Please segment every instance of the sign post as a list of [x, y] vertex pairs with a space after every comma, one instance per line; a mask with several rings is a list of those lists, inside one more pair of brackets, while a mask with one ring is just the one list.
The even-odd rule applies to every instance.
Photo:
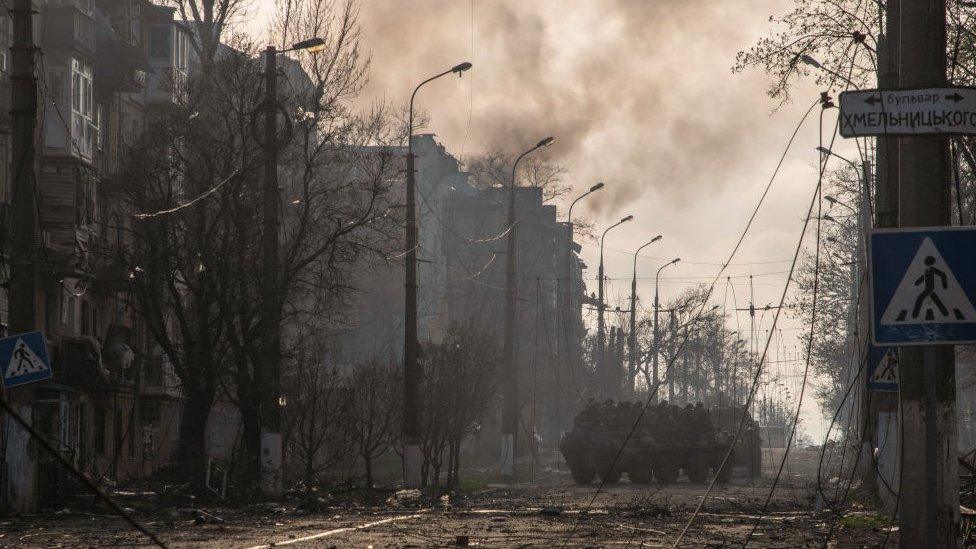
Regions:
[[13, 387], [52, 378], [52, 374], [49, 356], [43, 332], [36, 331], [12, 336], [0, 340], [0, 367], [2, 367], [4, 387], [8, 389]]
[[843, 92], [840, 96], [840, 134], [845, 137], [895, 135], [976, 134], [976, 88], [960, 87], [936, 87], [895, 90], [864, 90]]
[[892, 391], [897, 392], [899, 388], [898, 383], [898, 351], [897, 347], [881, 347], [869, 345], [868, 368], [868, 389], [876, 391]]
[[869, 237], [869, 266], [872, 285], [871, 302], [873, 344], [878, 345], [960, 344], [976, 344], [976, 253], [976, 227], [934, 227], [929, 228], [881, 229], [872, 231]]

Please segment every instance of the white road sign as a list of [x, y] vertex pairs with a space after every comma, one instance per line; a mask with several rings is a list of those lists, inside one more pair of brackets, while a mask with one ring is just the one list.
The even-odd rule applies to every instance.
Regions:
[[877, 90], [864, 90], [843, 92], [840, 96], [840, 134], [845, 137], [888, 135], [959, 134], [976, 134], [976, 88], [948, 87], [881, 91]]

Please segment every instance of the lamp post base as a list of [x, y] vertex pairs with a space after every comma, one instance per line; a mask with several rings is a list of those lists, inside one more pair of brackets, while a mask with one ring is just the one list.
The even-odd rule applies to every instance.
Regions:
[[514, 434], [510, 433], [503, 433], [501, 439], [500, 468], [500, 476], [508, 478], [514, 478]]
[[422, 454], [420, 446], [416, 444], [405, 444], [404, 449], [403, 460], [404, 488], [421, 488], [421, 476]]
[[278, 498], [282, 496], [282, 437], [281, 433], [261, 431], [261, 483], [262, 491], [266, 497]]

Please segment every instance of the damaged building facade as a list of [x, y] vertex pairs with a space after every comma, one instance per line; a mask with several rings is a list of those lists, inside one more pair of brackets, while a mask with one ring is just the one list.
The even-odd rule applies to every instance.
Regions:
[[[187, 81], [190, 54], [188, 30], [174, 18], [174, 10], [138, 0], [77, 0], [67, 2], [43, 1], [36, 3], [35, 36], [40, 49], [37, 62], [40, 127], [36, 178], [40, 255], [36, 312], [39, 329], [43, 329], [52, 359], [53, 379], [8, 392], [23, 414], [80, 469], [94, 478], [118, 479], [148, 476], [170, 462], [179, 433], [180, 393], [178, 378], [152, 344], [133, 307], [127, 287], [128, 273], [108, 259], [113, 248], [125, 245], [128, 216], [108, 199], [112, 187], [127, 184], [119, 175], [126, 144], [139, 133], [152, 110], [178, 104]], [[71, 486], [63, 468], [29, 441], [26, 433], [5, 416], [2, 434], [2, 496], [8, 509], [27, 510], [53, 506]], [[10, 198], [9, 138], [6, 132], [0, 139], [4, 170], [0, 196], [7, 211]], [[1, 46], [5, 53], [10, 47], [10, 19], [2, 18]], [[0, 319], [6, 332], [7, 303], [0, 308]], [[3, 223], [9, 223], [9, 212], [4, 210]], [[8, 87], [0, 95], [8, 103]], [[0, 108], [6, 116], [10, 103]]]
[[[479, 329], [493, 334], [501, 347], [504, 303], [509, 189], [505, 187], [478, 188], [457, 160], [431, 133], [413, 136], [417, 170], [418, 259], [418, 334], [421, 341], [440, 342], [452, 326], [472, 323]], [[517, 303], [517, 358], [521, 387], [545, 387], [534, 393], [526, 389], [521, 396], [523, 416], [536, 418], [536, 426], [526, 425], [520, 436], [529, 438], [533, 429], [549, 444], [558, 440], [558, 432], [569, 425], [576, 408], [586, 397], [572, 381], [580, 378], [585, 330], [581, 312], [585, 296], [582, 261], [569, 223], [557, 220], [556, 205], [545, 203], [541, 187], [518, 187], [516, 191]], [[385, 262], [375, 261], [362, 265], [356, 273], [361, 285], [371, 289], [349, 304], [349, 321], [330, 330], [331, 358], [340, 370], [371, 360], [399, 363], [403, 351], [404, 279], [402, 255]], [[494, 434], [500, 425], [486, 425], [483, 434], [484, 449], [497, 450]], [[406, 146], [391, 151], [402, 158], [406, 153]]]

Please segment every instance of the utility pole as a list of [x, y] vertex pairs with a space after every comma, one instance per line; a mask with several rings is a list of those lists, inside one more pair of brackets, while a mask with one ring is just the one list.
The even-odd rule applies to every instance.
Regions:
[[675, 355], [676, 349], [677, 327], [677, 309], [673, 307], [670, 311], [670, 329], [671, 335], [669, 339], [669, 345], [672, 357], [670, 362], [670, 366], [667, 371], [669, 403], [674, 404], [675, 397], [674, 390], [674, 376], [672, 371], [673, 365], [677, 358]]
[[[37, 208], [34, 189], [36, 152], [37, 94], [34, 57], [36, 50], [33, 35], [31, 0], [12, 0], [13, 7], [9, 10], [12, 21], [11, 74], [12, 164], [13, 186], [12, 190], [11, 263], [9, 318], [9, 335], [34, 331], [37, 326], [36, 309], [37, 281], [35, 258], [38, 229], [36, 216]], [[8, 482], [7, 504], [19, 512], [32, 512], [35, 506], [34, 492], [35, 460], [31, 459], [27, 432], [12, 422], [7, 424], [4, 463], [9, 474], [15, 471], [22, 477], [16, 482]], [[7, 397], [25, 419], [32, 420], [31, 405], [33, 390], [29, 387], [19, 387], [8, 392]]]
[[278, 109], [277, 86], [277, 51], [275, 46], [268, 46], [265, 52], [265, 102], [263, 208], [262, 253], [262, 318], [262, 357], [264, 377], [264, 384], [261, 402], [260, 461], [259, 465], [262, 490], [266, 496], [279, 497], [282, 493], [281, 465], [282, 457], [281, 424], [281, 371], [281, 342], [280, 325], [282, 296], [279, 281], [279, 257], [278, 253], [280, 224], [279, 210], [280, 200], [278, 184], [278, 148], [277, 115]]
[[633, 219], [632, 214], [606, 228], [601, 235], [600, 244], [600, 257], [598, 271], [598, 284], [597, 353], [597, 371], [601, 381], [600, 394], [602, 398], [616, 398], [618, 391], [611, 388], [611, 380], [610, 367], [607, 363], [606, 351], [605, 315], [604, 284], [605, 280], [604, 267], [604, 243], [607, 233], [614, 228]]
[[421, 484], [421, 469], [422, 463], [420, 443], [421, 430], [420, 393], [421, 372], [419, 362], [419, 343], [417, 325], [417, 255], [418, 239], [416, 219], [416, 180], [415, 157], [412, 151], [413, 109], [416, 96], [421, 87], [436, 79], [452, 73], [460, 75], [472, 67], [471, 62], [464, 62], [423, 81], [415, 87], [411, 95], [409, 106], [406, 165], [405, 205], [406, 209], [405, 238], [404, 359], [404, 412], [402, 433], [404, 486], [417, 489]]
[[[876, 153], [875, 218], [872, 226], [880, 228], [889, 228], [898, 226], [899, 152], [897, 138], [890, 136], [879, 136], [876, 141]], [[868, 417], [862, 420], [870, 439], [871, 448], [884, 448], [877, 460], [889, 459], [901, 467], [898, 448], [900, 444], [900, 429], [885, 430], [888, 440], [895, 440], [897, 444], [886, 443], [882, 445], [879, 436], [882, 414], [886, 420], [898, 417], [898, 392], [868, 390], [867, 395]], [[888, 0], [885, 9], [885, 32], [879, 39], [877, 47], [878, 69], [878, 87], [883, 90], [896, 89], [899, 85], [900, 0]], [[879, 480], [876, 488], [888, 511], [893, 512], [896, 504], [895, 495], [889, 491], [888, 486], [898, 491], [899, 474], [893, 466], [890, 470], [893, 474], [883, 482]], [[869, 301], [865, 295], [862, 308], [865, 312], [863, 325], [871, 323], [867, 315]], [[867, 209], [870, 202], [869, 194], [862, 200], [862, 208]], [[865, 339], [871, 339], [867, 328], [864, 332]], [[865, 182], [869, 189], [871, 179], [867, 178]]]
[[503, 379], [502, 432], [500, 459], [500, 473], [502, 477], [513, 478], [515, 474], [514, 465], [516, 442], [520, 411], [518, 376], [515, 341], [516, 307], [516, 238], [517, 234], [516, 213], [517, 165], [524, 157], [539, 148], [548, 146], [554, 141], [554, 137], [547, 137], [516, 158], [512, 171], [507, 219], [509, 232], [506, 245], [506, 277], [504, 319], [504, 333], [503, 352], [504, 368], [502, 373]]
[[[903, 430], [900, 535], [900, 546], [905, 548], [926, 547], [960, 547], [955, 388], [954, 345], [902, 346], [899, 367]], [[951, 222], [948, 141], [946, 136], [899, 136], [898, 143], [900, 151], [899, 223], [901, 227], [945, 226]], [[942, 87], [947, 85], [946, 68], [946, 0], [903, 0], [900, 7], [900, 87]]]
[[637, 370], [637, 362], [639, 353], [637, 348], [636, 329], [636, 317], [637, 295], [636, 291], [637, 281], [637, 259], [641, 250], [653, 243], [659, 241], [663, 236], [657, 235], [651, 240], [639, 247], [634, 253], [633, 272], [630, 301], [630, 316], [628, 340], [628, 359], [627, 382], [627, 394], [631, 396], [634, 392], [634, 387]]
[[[663, 265], [656, 271], [655, 278], [654, 310], [653, 325], [653, 339], [654, 337], [652, 362], [653, 366], [653, 384], [652, 393], [654, 402], [657, 402], [658, 398], [657, 393], [660, 381], [659, 380], [658, 357], [660, 349], [659, 341], [658, 318], [660, 306], [659, 297], [659, 283], [661, 271], [669, 266], [680, 262], [680, 258], [676, 258]], [[669, 402], [673, 403], [673, 384], [672, 377], [669, 373], [668, 377], [669, 389]], [[674, 312], [672, 308], [670, 320], [673, 328], [675, 320]], [[674, 343], [673, 333], [670, 344], [673, 349]]]

